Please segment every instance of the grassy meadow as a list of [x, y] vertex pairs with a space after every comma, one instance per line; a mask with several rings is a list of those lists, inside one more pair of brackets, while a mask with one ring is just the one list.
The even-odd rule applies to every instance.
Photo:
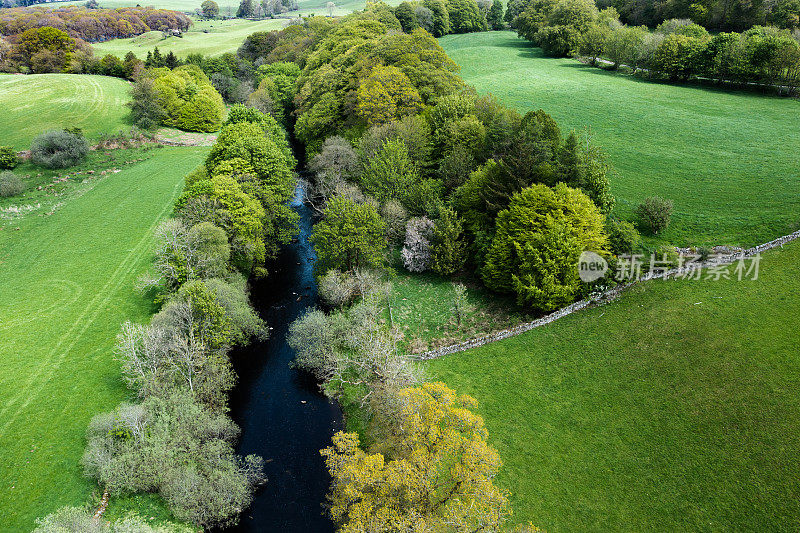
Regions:
[[153, 31], [131, 38], [111, 40], [93, 45], [95, 55], [99, 57], [109, 54], [122, 58], [130, 51], [143, 60], [147, 53], [157, 47], [162, 54], [173, 52], [179, 57], [185, 57], [192, 52], [210, 56], [217, 56], [229, 52], [235, 53], [247, 36], [255, 32], [282, 29], [288, 21], [284, 19], [253, 21], [238, 19], [230, 20], [196, 21], [189, 31], [184, 33], [182, 37], [164, 37], [161, 31]]
[[800, 242], [764, 254], [758, 280], [688, 280], [654, 281], [638, 286], [610, 304], [581, 312], [519, 336], [427, 363], [428, 375], [478, 399], [492, 441], [505, 461], [497, 482], [512, 493], [515, 523], [531, 521], [546, 531], [797, 531], [800, 527], [800, 396], [800, 353], [797, 346], [800, 318], [796, 307], [800, 295]]
[[0, 108], [3, 116], [0, 122], [0, 145], [10, 145], [19, 150], [28, 149], [33, 138], [44, 131], [69, 127], [80, 127], [90, 141], [96, 139], [100, 133], [112, 133], [130, 128], [126, 103], [129, 99], [130, 84], [124, 80], [105, 76], [58, 74], [42, 74], [38, 75], [0, 75]]
[[[93, 415], [110, 409], [128, 396], [111, 351], [121, 324], [124, 320], [145, 321], [153, 310], [151, 302], [134, 292], [134, 280], [149, 267], [153, 228], [168, 215], [183, 183], [183, 176], [201, 162], [207, 148], [162, 148], [114, 152], [108, 161], [95, 154], [81, 166], [62, 173], [71, 177], [50, 192], [59, 196], [52, 213], [35, 211], [0, 224], [0, 345], [0, 483], [0, 511], [3, 531], [31, 531], [35, 517], [43, 516], [61, 506], [84, 504], [97, 487], [83, 476], [79, 462], [84, 447], [86, 426]], [[31, 170], [26, 164], [17, 170], [31, 187], [46, 178], [54, 182], [61, 178], [25, 173]], [[159, 506], [146, 499], [126, 501], [125, 505], [153, 513]], [[48, 192], [35, 190], [18, 201], [25, 204], [43, 202]], [[0, 204], [0, 216], [8, 213], [10, 198]], [[109, 168], [118, 170], [100, 174]]]
[[445, 36], [439, 42], [461, 68], [461, 76], [481, 93], [491, 93], [522, 112], [542, 108], [555, 118], [564, 131], [589, 129], [592, 140], [606, 152], [618, 173], [612, 180], [612, 192], [617, 196], [617, 214], [628, 219], [636, 205], [648, 196], [657, 195], [674, 200], [675, 210], [670, 228], [663, 235], [664, 240], [677, 245], [756, 245], [800, 228], [800, 168], [796, 155], [800, 150], [800, 128], [796, 127], [800, 109], [800, 100], [767, 96], [758, 93], [652, 82], [587, 66], [571, 59], [544, 58], [539, 50], [509, 31]]

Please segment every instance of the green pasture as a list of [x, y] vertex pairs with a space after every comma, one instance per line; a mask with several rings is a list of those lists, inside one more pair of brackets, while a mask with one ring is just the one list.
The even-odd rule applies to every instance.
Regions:
[[512, 493], [515, 523], [531, 522], [546, 531], [795, 531], [800, 529], [800, 355], [798, 347], [800, 284], [800, 242], [764, 254], [757, 280], [728, 280], [657, 280], [638, 286], [610, 304], [580, 312], [522, 335], [427, 363], [429, 378], [442, 380], [450, 386], [479, 400], [493, 446], [497, 447], [504, 462], [497, 483]]
[[179, 57], [185, 57], [191, 53], [198, 53], [209, 56], [221, 55], [227, 52], [235, 53], [247, 37], [254, 32], [282, 29], [288, 21], [284, 19], [271, 19], [259, 21], [252, 21], [240, 19], [230, 20], [198, 21], [180, 37], [164, 37], [161, 31], [153, 31], [131, 38], [111, 40], [93, 45], [95, 55], [99, 57], [109, 54], [122, 58], [130, 51], [143, 60], [147, 53], [157, 47], [162, 54], [173, 52]]
[[481, 93], [490, 93], [523, 112], [542, 108], [556, 119], [566, 134], [570, 129], [590, 134], [592, 141], [604, 149], [619, 174], [612, 179], [612, 192], [617, 196], [617, 214], [629, 219], [635, 206], [648, 196], [657, 195], [674, 200], [675, 210], [671, 227], [663, 234], [663, 239], [677, 245], [733, 245], [752, 246], [800, 228], [800, 165], [796, 154], [800, 153], [800, 100], [775, 97], [758, 93], [697, 86], [682, 86], [650, 81], [586, 66], [572, 59], [544, 58], [541, 51], [509, 31], [445, 36], [440, 42], [449, 55], [461, 66], [461, 76]]
[[95, 140], [100, 133], [112, 133], [130, 128], [126, 103], [129, 99], [130, 83], [124, 80], [105, 76], [60, 74], [41, 74], [37, 75], [0, 75], [0, 108], [2, 112], [0, 123], [0, 145], [10, 145], [19, 150], [28, 149], [33, 138], [44, 131], [69, 127], [81, 127], [89, 140]]
[[[125, 320], [146, 321], [153, 310], [151, 302], [134, 291], [135, 280], [149, 267], [154, 226], [168, 215], [183, 183], [183, 176], [200, 163], [208, 148], [159, 148], [147, 151], [121, 151], [114, 162], [91, 158], [84, 166], [64, 172], [83, 172], [51, 192], [58, 195], [58, 209], [35, 211], [0, 226], [0, 424], [0, 523], [2, 531], [31, 531], [35, 519], [65, 505], [79, 505], [88, 501], [96, 486], [82, 475], [80, 464], [87, 424], [93, 415], [110, 409], [128, 396], [112, 353], [116, 335]], [[2, 200], [0, 217], [15, 203], [25, 204], [43, 202], [47, 191], [35, 189], [24, 197]], [[30, 185], [42, 185], [42, 178], [28, 164], [17, 170]], [[129, 506], [150, 512], [159, 505], [135, 500]], [[93, 161], [98, 172], [87, 174]], [[100, 174], [110, 166], [120, 171]], [[83, 187], [83, 194], [68, 194]]]

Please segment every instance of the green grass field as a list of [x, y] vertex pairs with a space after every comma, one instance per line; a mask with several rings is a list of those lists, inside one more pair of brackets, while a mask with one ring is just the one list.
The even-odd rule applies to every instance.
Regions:
[[0, 420], [0, 511], [2, 531], [31, 531], [34, 519], [66, 504], [79, 505], [89, 500], [94, 484], [82, 476], [79, 460], [83, 450], [86, 425], [92, 416], [113, 407], [128, 395], [121, 380], [119, 366], [113, 359], [112, 348], [121, 324], [124, 320], [145, 321], [153, 310], [150, 301], [134, 292], [134, 280], [149, 267], [153, 227], [168, 214], [183, 184], [183, 176], [201, 161], [207, 148], [162, 148], [133, 154], [142, 161], [127, 165], [117, 160], [119, 172], [93, 176], [93, 188], [80, 195], [65, 195], [62, 206], [50, 216], [28, 215], [0, 229]]
[[505, 461], [497, 483], [511, 491], [516, 523], [530, 521], [547, 531], [795, 531], [800, 528], [800, 360], [797, 341], [800, 328], [800, 241], [763, 255], [758, 281], [651, 281], [632, 290], [608, 305], [580, 312], [517, 337], [430, 362], [427, 366], [430, 376], [478, 399], [493, 443]]
[[2, 112], [0, 123], [0, 145], [10, 145], [19, 150], [28, 149], [33, 138], [44, 131], [69, 127], [80, 127], [91, 141], [101, 133], [112, 133], [129, 128], [128, 111], [125, 104], [129, 99], [130, 84], [124, 80], [104, 76], [57, 74], [36, 75], [0, 75], [0, 108]]
[[630, 218], [633, 208], [647, 196], [658, 195], [672, 199], [676, 205], [672, 224], [662, 238], [677, 245], [705, 245], [726, 244], [751, 246], [796, 230], [800, 225], [800, 166], [796, 160], [800, 147], [800, 130], [797, 126], [800, 101], [747, 92], [671, 85], [646, 81], [585, 66], [574, 60], [545, 58], [538, 50], [509, 31], [446, 36], [439, 41], [448, 53], [462, 67], [461, 76], [482, 93], [490, 92], [521, 112], [542, 108], [557, 120], [564, 131], [590, 129], [593, 141], [606, 151], [619, 175], [612, 180], [612, 191], [617, 197], [619, 216]]
[[163, 54], [173, 51], [178, 57], [185, 57], [191, 53], [199, 53], [204, 55], [215, 56], [228, 52], [235, 53], [249, 34], [259, 31], [269, 31], [283, 28], [287, 21], [283, 19], [252, 21], [235, 19], [220, 21], [198, 21], [181, 37], [164, 38], [161, 31], [149, 32], [136, 37], [111, 40], [93, 45], [95, 56], [110, 54], [123, 58], [129, 50], [142, 59], [157, 46]]

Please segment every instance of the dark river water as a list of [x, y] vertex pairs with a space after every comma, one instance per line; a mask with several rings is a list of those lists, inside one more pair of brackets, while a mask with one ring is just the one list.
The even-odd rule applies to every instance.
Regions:
[[318, 450], [330, 445], [331, 436], [343, 427], [342, 414], [338, 405], [321, 394], [314, 378], [308, 374], [288, 367], [295, 355], [286, 342], [287, 326], [317, 301], [316, 284], [313, 276], [314, 252], [308, 240], [312, 223], [311, 210], [303, 203], [304, 193], [299, 186], [292, 206], [300, 214], [300, 231], [297, 241], [285, 247], [276, 262], [270, 267], [267, 279], [251, 283], [251, 298], [254, 306], [272, 329], [268, 341], [255, 343], [231, 353], [240, 381], [231, 396], [232, 416], [242, 430], [238, 451], [241, 455], [258, 454], [266, 460], [265, 471], [269, 481], [256, 493], [252, 507], [241, 514], [240, 525], [225, 531], [254, 532], [285, 532], [322, 533], [335, 531], [333, 525], [323, 514], [323, 504], [330, 480]]

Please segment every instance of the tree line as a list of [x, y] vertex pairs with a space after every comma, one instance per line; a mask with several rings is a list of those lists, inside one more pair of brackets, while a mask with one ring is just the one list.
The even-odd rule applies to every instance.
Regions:
[[600, 59], [605, 61], [602, 65], [616, 70], [623, 65], [635, 73], [682, 83], [696, 77], [739, 84], [760, 84], [775, 86], [781, 94], [795, 94], [800, 81], [800, 30], [791, 31], [770, 26], [755, 26], [741, 33], [724, 32], [711, 35], [704, 27], [687, 19], [669, 19], [651, 31], [643, 26], [628, 26], [621, 23], [616, 9], [612, 7], [599, 10], [592, 0], [526, 0], [517, 4], [518, 13], [512, 18], [512, 25], [520, 36], [540, 47], [548, 55], [557, 57], [586, 56], [594, 66]]
[[4, 9], [0, 12], [0, 35], [7, 36], [18, 35], [32, 28], [51, 27], [64, 31], [71, 37], [88, 42], [97, 42], [111, 39], [132, 37], [152, 30], [163, 31], [171, 29], [184, 31], [190, 27], [192, 22], [188, 16], [177, 11], [136, 6], [113, 9], [88, 8], [83, 6], [66, 6], [57, 8], [33, 6]]

